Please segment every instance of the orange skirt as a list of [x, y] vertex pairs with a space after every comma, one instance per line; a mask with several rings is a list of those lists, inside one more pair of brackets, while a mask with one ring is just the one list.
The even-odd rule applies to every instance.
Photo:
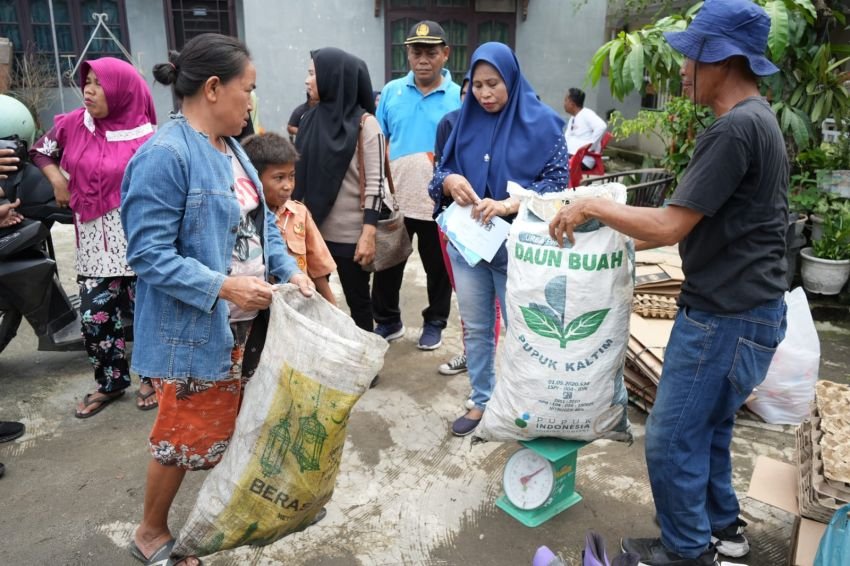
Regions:
[[158, 400], [158, 414], [149, 438], [151, 454], [158, 463], [168, 466], [176, 466], [188, 470], [202, 470], [212, 468], [219, 462], [227, 447], [234, 430], [243, 392], [247, 379], [242, 376], [242, 361], [251, 321], [231, 324], [236, 344], [231, 353], [232, 364], [229, 377], [220, 381], [209, 381], [192, 379], [151, 378]]

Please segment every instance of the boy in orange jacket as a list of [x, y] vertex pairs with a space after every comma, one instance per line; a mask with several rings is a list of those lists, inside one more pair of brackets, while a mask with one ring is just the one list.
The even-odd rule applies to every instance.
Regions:
[[275, 133], [268, 132], [250, 136], [243, 140], [242, 144], [250, 160], [257, 170], [262, 184], [266, 202], [270, 210], [276, 214], [278, 226], [291, 254], [296, 260], [300, 269], [309, 275], [314, 282], [318, 293], [336, 307], [336, 301], [329, 285], [329, 276], [336, 269], [336, 265], [310, 213], [304, 204], [290, 198], [295, 187], [295, 164], [298, 159], [298, 152], [289, 140]]

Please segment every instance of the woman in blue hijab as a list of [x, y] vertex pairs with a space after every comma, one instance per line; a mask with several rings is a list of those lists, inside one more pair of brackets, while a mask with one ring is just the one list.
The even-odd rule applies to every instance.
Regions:
[[[429, 189], [430, 196], [443, 207], [455, 202], [462, 206], [472, 205], [472, 216], [485, 224], [497, 215], [511, 222], [518, 209], [518, 203], [507, 196], [507, 181], [513, 181], [528, 189], [543, 193], [566, 189], [569, 177], [567, 154], [563, 134], [564, 122], [553, 110], [540, 101], [532, 87], [521, 73], [516, 56], [507, 45], [491, 42], [480, 45], [471, 58], [471, 96], [466, 97]], [[495, 384], [495, 343], [493, 302], [498, 298], [504, 314], [507, 267], [507, 252], [504, 243], [491, 262], [481, 261], [472, 268], [453, 246], [449, 244], [448, 251], [454, 273], [458, 303], [464, 326], [464, 339], [474, 407], [453, 422], [452, 433], [458, 437], [472, 433], [480, 421]]]

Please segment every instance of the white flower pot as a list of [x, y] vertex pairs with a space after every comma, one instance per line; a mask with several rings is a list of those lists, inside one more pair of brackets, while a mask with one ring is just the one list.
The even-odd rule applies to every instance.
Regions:
[[793, 231], [795, 236], [800, 236], [803, 232], [804, 226], [808, 219], [808, 215], [804, 213], [800, 213], [792, 212], [789, 217], [789, 225], [793, 226]]
[[811, 238], [813, 242], [818, 241], [822, 238], [823, 234], [823, 218], [815, 214], [810, 214], [809, 218], [811, 222]]
[[837, 295], [850, 277], [850, 259], [842, 260], [828, 260], [815, 257], [811, 247], [801, 249], [802, 266], [801, 264], [801, 274], [804, 287], [807, 291], [825, 295]]

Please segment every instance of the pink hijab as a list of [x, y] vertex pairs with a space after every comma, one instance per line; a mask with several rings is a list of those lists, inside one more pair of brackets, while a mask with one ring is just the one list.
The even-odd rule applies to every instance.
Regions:
[[82, 223], [93, 220], [120, 206], [120, 187], [127, 164], [139, 147], [153, 135], [156, 117], [151, 93], [143, 78], [132, 65], [120, 59], [106, 57], [82, 63], [80, 67], [80, 81], [84, 85], [90, 69], [94, 71], [105, 95], [109, 113], [106, 118], [94, 119], [84, 107], [55, 118], [54, 134], [62, 150], [60, 165], [69, 175], [70, 206]]

